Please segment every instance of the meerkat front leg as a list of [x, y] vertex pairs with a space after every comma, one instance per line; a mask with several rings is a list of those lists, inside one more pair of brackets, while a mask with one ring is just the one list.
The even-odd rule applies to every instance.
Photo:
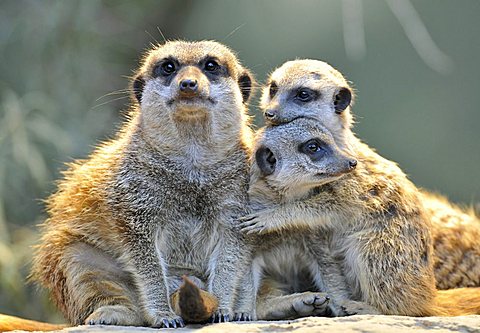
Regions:
[[136, 282], [138, 286], [142, 301], [146, 319], [152, 327], [170, 327], [175, 328], [185, 326], [182, 318], [175, 314], [170, 305], [165, 270], [167, 268], [162, 265], [163, 260], [159, 256], [157, 249], [155, 245], [157, 232], [150, 230], [141, 233], [137, 231], [129, 230], [128, 239], [129, 253], [134, 264]]
[[320, 228], [334, 225], [344, 209], [341, 205], [331, 204], [322, 204], [322, 202], [329, 202], [328, 197], [323, 200], [324, 194], [319, 196], [302, 201], [294, 202], [278, 205], [274, 208], [261, 210], [250, 214], [240, 218], [239, 228], [244, 232], [248, 234], [262, 234], [280, 231], [286, 229]]
[[219, 302], [219, 307], [212, 317], [212, 322], [227, 322], [233, 320], [233, 303], [237, 284], [240, 279], [240, 268], [239, 264], [245, 262], [245, 257], [249, 258], [248, 250], [245, 245], [241, 235], [239, 235], [232, 230], [226, 227], [224, 231], [224, 235], [223, 240], [218, 243], [214, 252], [218, 256], [212, 256], [210, 263], [210, 272], [209, 291], [217, 297]]
[[237, 291], [237, 297], [234, 308], [234, 321], [247, 321], [256, 320], [256, 296], [258, 289], [258, 283], [255, 282], [254, 274], [251, 266], [252, 264], [250, 260], [248, 265], [244, 269], [240, 269], [238, 272], [241, 276], [238, 284]]

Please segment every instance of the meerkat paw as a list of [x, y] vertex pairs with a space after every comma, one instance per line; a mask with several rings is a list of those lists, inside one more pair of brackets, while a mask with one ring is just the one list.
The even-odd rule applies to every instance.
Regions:
[[213, 314], [210, 321], [212, 323], [230, 322], [231, 321], [233, 317], [230, 310], [223, 308], [218, 308]]
[[253, 321], [254, 319], [254, 318], [251, 312], [235, 312], [233, 316], [233, 321]]
[[182, 318], [174, 313], [175, 312], [166, 311], [164, 312], [159, 312], [155, 317], [152, 322], [152, 327], [157, 328], [180, 328], [185, 326], [185, 324]]
[[374, 315], [383, 314], [374, 307], [364, 302], [349, 300], [342, 302], [340, 307], [348, 316], [353, 315], [364, 315], [369, 314]]
[[247, 234], [262, 234], [274, 231], [277, 229], [272, 222], [271, 214], [270, 210], [261, 211], [247, 215], [243, 217], [239, 218], [239, 227], [241, 231]]
[[90, 325], [106, 325], [129, 326], [144, 326], [144, 321], [139, 315], [139, 314], [125, 306], [121, 305], [107, 305], [101, 307], [97, 309], [85, 319], [85, 324]]
[[325, 293], [306, 292], [298, 295], [292, 302], [292, 310], [298, 317], [317, 316], [331, 316], [334, 310], [332, 306], [330, 297]]

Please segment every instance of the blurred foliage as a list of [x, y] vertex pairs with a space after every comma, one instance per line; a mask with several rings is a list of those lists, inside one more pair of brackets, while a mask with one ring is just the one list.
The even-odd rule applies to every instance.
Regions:
[[[129, 101], [127, 90], [128, 78], [137, 66], [141, 54], [150, 44], [163, 41], [159, 28], [168, 39], [215, 39], [230, 45], [261, 82], [272, 69], [288, 59], [307, 57], [327, 60], [354, 82], [359, 95], [354, 110], [358, 123], [356, 130], [361, 137], [386, 157], [398, 161], [417, 184], [440, 191], [455, 200], [467, 203], [479, 201], [480, 185], [477, 173], [480, 163], [479, 132], [480, 114], [478, 106], [480, 44], [477, 39], [480, 34], [480, 2], [476, 0], [454, 2], [446, 0], [414, 2], [414, 6], [438, 48], [452, 60], [452, 71], [434, 71], [428, 60], [430, 54], [418, 49], [419, 41], [409, 37], [392, 10], [393, 1], [363, 0], [326, 1], [244, 0], [80, 1], [35, 1], [3, 0], [0, 6], [0, 312], [51, 321], [61, 320], [43, 293], [26, 283], [33, 245], [38, 239], [36, 225], [45, 219], [42, 202], [52, 191], [65, 162], [85, 157], [95, 144], [113, 134]], [[355, 49], [357, 26], [349, 27], [351, 17], [362, 18], [365, 46]], [[250, 112], [257, 113], [255, 100]]]

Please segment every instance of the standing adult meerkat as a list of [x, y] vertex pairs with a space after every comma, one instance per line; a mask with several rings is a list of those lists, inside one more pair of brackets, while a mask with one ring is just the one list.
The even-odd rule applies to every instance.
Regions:
[[[262, 234], [281, 231], [294, 232], [307, 228], [322, 229], [331, 234], [329, 246], [340, 263], [353, 300], [366, 302], [385, 314], [417, 315], [451, 315], [475, 313], [480, 312], [480, 289], [461, 289], [437, 292], [435, 285], [431, 230], [429, 211], [423, 206], [423, 194], [406, 177], [396, 164], [381, 157], [355, 137], [351, 130], [351, 116], [348, 109], [353, 95], [343, 76], [325, 63], [308, 60], [288, 62], [273, 73], [262, 99], [265, 115], [271, 123], [280, 124], [294, 121], [298, 118], [310, 118], [312, 123], [324, 124], [330, 131], [341, 149], [358, 159], [359, 165], [354, 171], [337, 180], [324, 184], [318, 180], [319, 175], [314, 166], [300, 151], [300, 146], [271, 145], [263, 149], [265, 165], [262, 178], [265, 191], [273, 190], [279, 193], [296, 192], [304, 199], [288, 202], [277, 202], [275, 207], [255, 212], [242, 219], [245, 232]], [[279, 137], [287, 124], [279, 125]], [[318, 141], [317, 150], [322, 151], [322, 142]], [[288, 163], [289, 167], [285, 168], [285, 160], [296, 161]]]
[[[176, 41], [166, 43], [148, 52], [133, 82], [133, 90], [137, 103], [116, 138], [98, 147], [88, 159], [71, 164], [58, 185], [58, 191], [47, 200], [49, 217], [43, 228], [43, 235], [34, 259], [33, 278], [50, 290], [56, 303], [72, 324], [148, 325], [155, 327], [175, 327], [184, 325], [182, 318], [173, 311], [170, 296], [180, 284], [182, 275], [188, 276], [197, 285], [218, 299], [218, 307], [208, 307], [218, 321], [229, 321], [233, 316], [235, 296], [238, 272], [246, 267], [249, 253], [242, 238], [234, 228], [235, 217], [245, 213], [249, 175], [250, 131], [246, 107], [252, 84], [252, 77], [228, 47], [212, 41], [190, 42]], [[237, 309], [246, 313], [250, 309]]]
[[[353, 154], [352, 150], [358, 149], [358, 140], [352, 131], [353, 117], [351, 111], [351, 107], [354, 97], [353, 89], [341, 73], [325, 62], [305, 59], [286, 62], [272, 73], [268, 80], [268, 85], [264, 88], [261, 100], [261, 104], [267, 124], [274, 125], [288, 122], [298, 117], [317, 119], [332, 133], [338, 146], [346, 152]], [[464, 287], [480, 287], [480, 281], [480, 219], [470, 210], [466, 210], [450, 203], [445, 198], [420, 189], [417, 195], [426, 209], [425, 213], [431, 222], [434, 252], [434, 269], [437, 288], [446, 289]], [[371, 190], [376, 193], [376, 188]]]

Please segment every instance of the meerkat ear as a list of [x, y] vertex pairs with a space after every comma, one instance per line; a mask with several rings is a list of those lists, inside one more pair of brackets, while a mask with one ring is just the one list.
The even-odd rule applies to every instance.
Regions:
[[143, 92], [143, 90], [145, 85], [145, 81], [142, 75], [140, 74], [138, 74], [135, 78], [132, 84], [132, 88], [134, 95], [137, 100], [139, 104], [141, 104], [141, 100]]
[[275, 156], [272, 151], [268, 148], [264, 146], [262, 146], [256, 151], [255, 156], [255, 158], [257, 165], [264, 176], [266, 176], [270, 175], [275, 171], [277, 160]]
[[242, 94], [243, 103], [247, 103], [251, 95], [253, 83], [253, 77], [251, 73], [247, 69], [243, 69], [243, 71], [240, 75], [238, 79], [238, 83]]
[[338, 114], [342, 113], [350, 104], [352, 100], [352, 94], [349, 88], [344, 87], [339, 89], [339, 91], [335, 94], [334, 98], [334, 102], [335, 112]]

